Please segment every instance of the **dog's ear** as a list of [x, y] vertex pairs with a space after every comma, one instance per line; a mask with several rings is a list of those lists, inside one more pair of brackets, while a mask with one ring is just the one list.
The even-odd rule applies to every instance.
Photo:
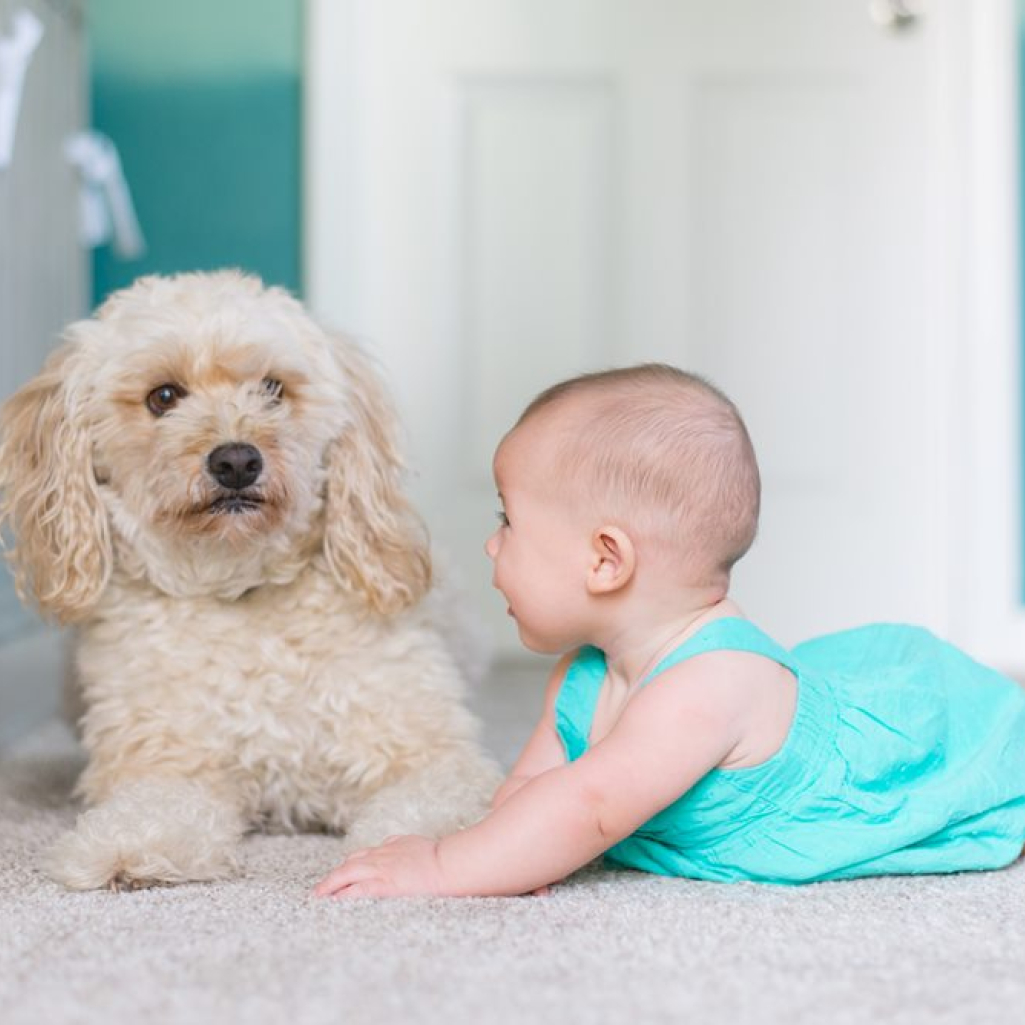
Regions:
[[90, 611], [107, 583], [113, 560], [107, 521], [93, 471], [90, 435], [83, 416], [81, 389], [74, 377], [79, 345], [72, 339], [52, 355], [40, 373], [11, 397], [0, 411], [0, 527], [8, 523], [15, 539], [6, 554], [13, 568], [19, 597], [38, 606], [42, 613], [64, 623], [81, 619]]
[[362, 592], [372, 608], [384, 615], [393, 615], [421, 599], [431, 585], [431, 562], [426, 529], [404, 494], [402, 486], [403, 463], [399, 453], [397, 419], [383, 385], [365, 354], [350, 340], [334, 338], [334, 354], [343, 372], [347, 394], [347, 421], [329, 452], [324, 546], [326, 558], [340, 584], [350, 590]]

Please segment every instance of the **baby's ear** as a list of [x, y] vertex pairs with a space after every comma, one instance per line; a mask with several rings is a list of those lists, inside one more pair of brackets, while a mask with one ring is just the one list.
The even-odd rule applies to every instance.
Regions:
[[402, 483], [403, 466], [398, 447], [398, 421], [384, 387], [366, 355], [351, 341], [336, 337], [334, 354], [342, 369], [346, 389], [347, 419], [339, 436], [332, 443], [328, 461], [327, 502], [324, 547], [327, 560], [342, 587], [362, 593], [372, 607], [381, 614], [392, 615], [419, 601], [431, 586], [431, 562], [426, 529], [404, 494]]
[[636, 554], [633, 543], [629, 536], [619, 527], [606, 525], [599, 528], [593, 532], [591, 541], [592, 549], [587, 584], [589, 593], [596, 595], [611, 593], [619, 590], [626, 585], [633, 576], [636, 566]]
[[84, 416], [80, 382], [76, 378], [82, 359], [73, 326], [68, 332], [69, 341], [49, 358], [42, 371], [11, 397], [0, 411], [0, 527], [8, 523], [15, 539], [5, 555], [14, 569], [16, 587], [22, 600], [35, 603], [43, 614], [64, 623], [85, 618], [101, 594], [111, 573], [112, 555], [108, 524], [93, 472], [89, 429]]

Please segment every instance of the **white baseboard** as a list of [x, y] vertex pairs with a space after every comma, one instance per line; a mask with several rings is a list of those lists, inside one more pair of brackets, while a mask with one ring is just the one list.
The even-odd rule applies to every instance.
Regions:
[[41, 628], [26, 636], [0, 645], [0, 754], [58, 712], [61, 702], [62, 682], [67, 664], [67, 637], [63, 632]]

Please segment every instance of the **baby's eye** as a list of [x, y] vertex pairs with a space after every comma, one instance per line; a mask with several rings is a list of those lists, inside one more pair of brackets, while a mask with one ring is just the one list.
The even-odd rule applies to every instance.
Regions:
[[154, 416], [159, 417], [172, 410], [187, 393], [180, 385], [173, 383], [165, 383], [152, 390], [147, 396], [145, 401], [148, 409]]
[[261, 390], [272, 402], [276, 403], [280, 402], [283, 397], [283, 384], [280, 380], [268, 377], [264, 377], [261, 382]]
[[506, 527], [510, 526], [509, 520], [505, 511], [501, 509], [496, 511], [496, 517], [502, 527]]

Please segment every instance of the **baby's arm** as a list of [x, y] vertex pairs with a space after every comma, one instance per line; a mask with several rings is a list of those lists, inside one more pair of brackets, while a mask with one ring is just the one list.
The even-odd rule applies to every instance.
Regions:
[[577, 655], [575, 651], [560, 659], [550, 675], [545, 692], [543, 711], [536, 727], [509, 774], [498, 789], [492, 800], [492, 809], [496, 809], [525, 784], [541, 773], [565, 763], [565, 754], [555, 726], [555, 701], [569, 666]]
[[544, 771], [525, 783], [481, 823], [436, 842], [417, 837], [398, 838], [381, 847], [354, 855], [317, 886], [321, 895], [395, 895], [421, 893], [448, 895], [509, 895], [530, 892], [571, 873], [620, 840], [673, 801], [728, 756], [739, 741], [741, 714], [734, 687], [716, 687], [715, 655], [705, 655], [671, 668], [630, 701], [612, 732], [577, 761]]

